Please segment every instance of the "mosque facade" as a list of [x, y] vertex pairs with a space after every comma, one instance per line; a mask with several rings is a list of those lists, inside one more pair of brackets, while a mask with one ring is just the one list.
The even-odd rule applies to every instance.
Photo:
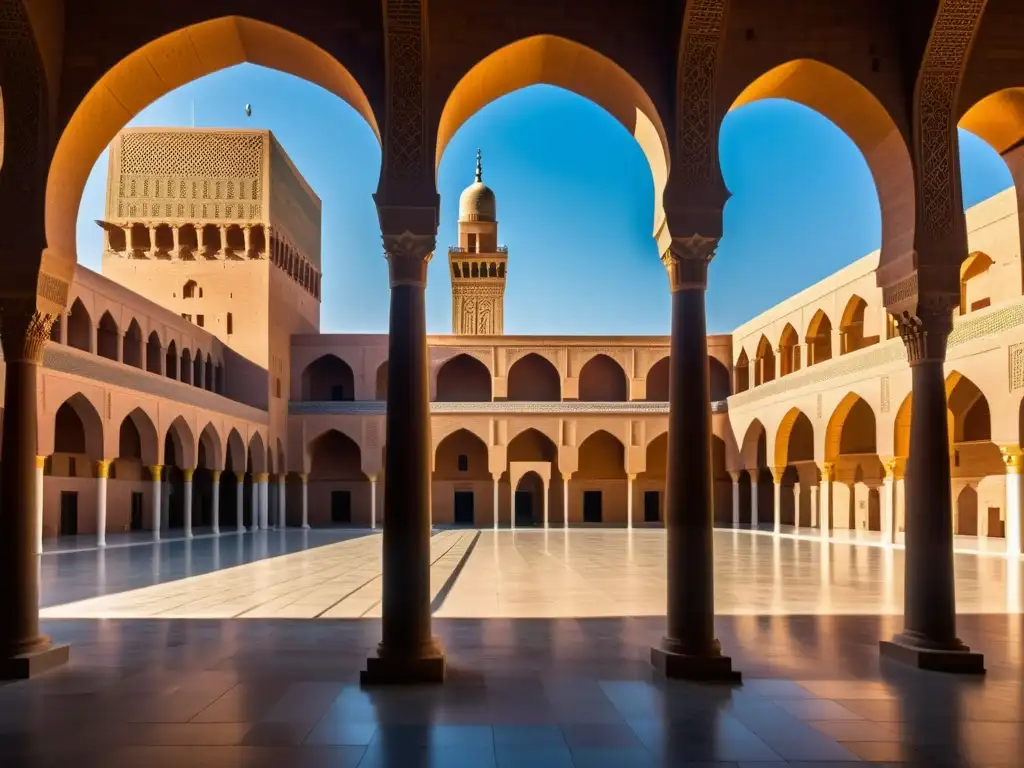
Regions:
[[[387, 335], [320, 333], [320, 201], [268, 130], [125, 129], [112, 144], [107, 190], [102, 276], [78, 266], [69, 301], [46, 346], [38, 398], [37, 507], [43, 538], [140, 530], [159, 538], [178, 528], [188, 535], [288, 526], [380, 525], [384, 515], [385, 403], [389, 376]], [[432, 519], [435, 524], [484, 527], [661, 526], [664, 518], [668, 415], [669, 337], [524, 336], [504, 334], [504, 291], [513, 258], [499, 240], [496, 195], [484, 182], [479, 155], [474, 180], [459, 199], [458, 243], [447, 250], [452, 286], [452, 334], [427, 337], [431, 420]], [[904, 348], [875, 281], [878, 253], [866, 256], [732, 331], [707, 338], [715, 520], [720, 526], [754, 526], [779, 533], [902, 543], [912, 379]], [[961, 295], [946, 363], [954, 526], [958, 548], [1021, 554], [1021, 443], [1024, 391], [1024, 286], [1016, 198], [1010, 189], [967, 211], [971, 255], [961, 269]]]

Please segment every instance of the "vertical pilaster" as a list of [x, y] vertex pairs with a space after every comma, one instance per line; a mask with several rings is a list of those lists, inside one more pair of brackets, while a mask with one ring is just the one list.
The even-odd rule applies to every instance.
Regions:
[[570, 482], [571, 474], [563, 473], [562, 475], [563, 487], [563, 528], [567, 531], [569, 527], [570, 497]]
[[193, 482], [194, 468], [185, 468], [182, 470], [184, 478], [183, 487], [184, 529], [185, 537], [189, 539], [193, 538], [192, 519], [193, 495]]
[[[544, 495], [543, 502], [543, 514], [544, 528], [549, 529], [549, 502], [550, 494], [549, 481], [544, 479], [543, 484], [543, 491]], [[632, 483], [630, 479], [629, 492], [629, 505], [631, 511], [632, 487]]]
[[499, 489], [500, 475], [492, 475], [493, 479], [493, 510], [492, 514], [493, 518], [493, 527], [496, 532], [499, 528], [499, 512], [500, 504]]
[[269, 473], [255, 473], [253, 489], [254, 503], [253, 530], [266, 530], [268, 526], [268, 489]]
[[220, 534], [219, 508], [220, 504], [220, 490], [221, 470], [214, 470], [211, 472], [212, 482], [212, 507], [211, 511], [212, 523], [212, 532], [215, 536]]
[[759, 524], [759, 512], [758, 508], [759, 492], [759, 468], [755, 468], [749, 471], [751, 479], [750, 486], [751, 526], [751, 530], [758, 530]]
[[278, 476], [278, 483], [277, 487], [278, 493], [278, 507], [277, 526], [279, 530], [285, 530], [287, 526], [286, 489], [287, 473], [280, 473]]
[[162, 486], [162, 465], [151, 465], [150, 469], [152, 484], [152, 537], [154, 541], [159, 541], [161, 537], [161, 505], [163, 489]]
[[97, 483], [97, 547], [106, 547], [107, 509], [107, 487], [111, 460], [104, 460], [96, 461]]
[[831, 498], [831, 485], [835, 478], [835, 467], [834, 462], [824, 462], [820, 468], [821, 478], [819, 492], [819, 505], [818, 514], [821, 538], [826, 539], [830, 537], [832, 523], [831, 516], [832, 507]]
[[150, 244], [150, 248], [148, 254], [153, 259], [157, 258], [159, 252], [157, 244], [157, 239], [156, 235], [157, 231], [157, 227], [151, 226], [147, 229], [149, 230]]
[[39, 631], [39, 565], [36, 553], [39, 545], [37, 455], [37, 394], [39, 383], [38, 371], [54, 317], [36, 311], [34, 298], [21, 304], [9, 298], [6, 303], [0, 303], [0, 337], [6, 368], [4, 389], [0, 483], [3, 489], [3, 512], [0, 516], [0, 623], [0, 677], [7, 679], [28, 677], [66, 662], [70, 653], [67, 646], [57, 646]]
[[884, 546], [891, 546], [895, 543], [897, 502], [896, 495], [896, 480], [903, 475], [903, 459], [893, 457], [886, 460], [883, 464], [885, 471], [882, 490], [882, 538]]
[[68, 342], [68, 330], [69, 312], [65, 311], [61, 316], [59, 330], [59, 343], [64, 346], [67, 346]]
[[171, 225], [172, 241], [172, 247], [171, 256], [172, 260], [180, 258], [180, 227], [177, 225]]
[[697, 236], [673, 239], [662, 259], [667, 271], [672, 300], [668, 445], [666, 491], [667, 565], [667, 632], [660, 645], [651, 649], [651, 663], [667, 677], [736, 682], [740, 674], [732, 669], [731, 660], [723, 655], [714, 631], [713, 533], [713, 496], [711, 454], [711, 413], [705, 309], [706, 269], [717, 247], [719, 239]]
[[738, 470], [729, 472], [732, 482], [732, 524], [734, 529], [738, 529], [740, 525], [740, 478], [741, 474]]
[[[632, 529], [633, 525], [633, 507], [635, 474], [627, 474], [627, 529]], [[545, 498], [545, 527], [547, 527], [546, 502]]]
[[377, 503], [377, 477], [373, 474], [369, 479], [370, 482], [371, 498], [370, 506], [371, 510], [371, 530], [376, 529]]
[[251, 237], [251, 225], [243, 225], [242, 229], [244, 245], [244, 257], [248, 259], [252, 250]]
[[773, 467], [771, 471], [773, 479], [773, 502], [774, 508], [773, 512], [774, 522], [773, 532], [777, 537], [781, 532], [781, 503], [782, 499], [781, 488], [784, 474], [786, 467]]

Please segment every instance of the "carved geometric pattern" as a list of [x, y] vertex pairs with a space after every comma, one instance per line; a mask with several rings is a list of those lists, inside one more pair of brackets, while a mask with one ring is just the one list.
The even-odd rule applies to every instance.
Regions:
[[956, 153], [956, 101], [964, 66], [987, 0], [941, 0], [923, 58], [916, 97], [918, 111], [916, 130], [919, 154], [919, 184], [924, 228], [931, 236], [948, 234], [954, 230], [956, 217], [961, 215], [956, 197], [957, 180], [952, 176], [958, 168]]
[[423, 20], [420, 0], [387, 0], [386, 5], [388, 68], [388, 95], [386, 165], [390, 177], [397, 179], [420, 179], [427, 173], [424, 124], [425, 116], [423, 85], [424, 64], [423, 59]]
[[723, 29], [726, 0], [690, 0], [687, 4], [681, 43], [682, 60], [679, 65], [676, 119], [677, 125], [676, 167], [686, 185], [698, 185], [711, 181], [716, 172], [717, 134], [715, 130], [714, 95], [715, 72]]
[[890, 388], [890, 377], [886, 375], [881, 377], [880, 382], [880, 409], [882, 413], [889, 413], [891, 405]]
[[[252, 180], [262, 178], [264, 138], [260, 133], [176, 132], [147, 132], [141, 133], [126, 133], [121, 136], [121, 173], [128, 176], [137, 175], [186, 176], [210, 179], [232, 177]], [[168, 182], [163, 186], [169, 197], [174, 197], [174, 184]], [[203, 197], [209, 197], [207, 189]]]
[[1013, 391], [1024, 388], [1024, 344], [1014, 344], [1009, 349], [1010, 390]]

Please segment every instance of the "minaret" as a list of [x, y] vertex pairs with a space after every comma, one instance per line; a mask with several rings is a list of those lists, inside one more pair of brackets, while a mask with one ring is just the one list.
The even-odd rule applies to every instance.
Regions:
[[452, 332], [456, 335], [501, 335], [503, 331], [503, 300], [505, 289], [508, 253], [506, 248], [497, 244], [496, 200], [493, 191], [482, 182], [482, 168], [481, 153], [477, 150], [475, 180], [460, 196], [458, 229], [459, 245], [449, 249], [449, 260], [452, 282]]

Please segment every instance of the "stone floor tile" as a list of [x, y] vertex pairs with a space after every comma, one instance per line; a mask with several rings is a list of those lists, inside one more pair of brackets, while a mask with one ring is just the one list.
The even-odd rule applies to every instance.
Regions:
[[574, 768], [574, 763], [569, 749], [565, 746], [511, 745], [497, 745], [495, 749], [496, 764], [498, 768]]

